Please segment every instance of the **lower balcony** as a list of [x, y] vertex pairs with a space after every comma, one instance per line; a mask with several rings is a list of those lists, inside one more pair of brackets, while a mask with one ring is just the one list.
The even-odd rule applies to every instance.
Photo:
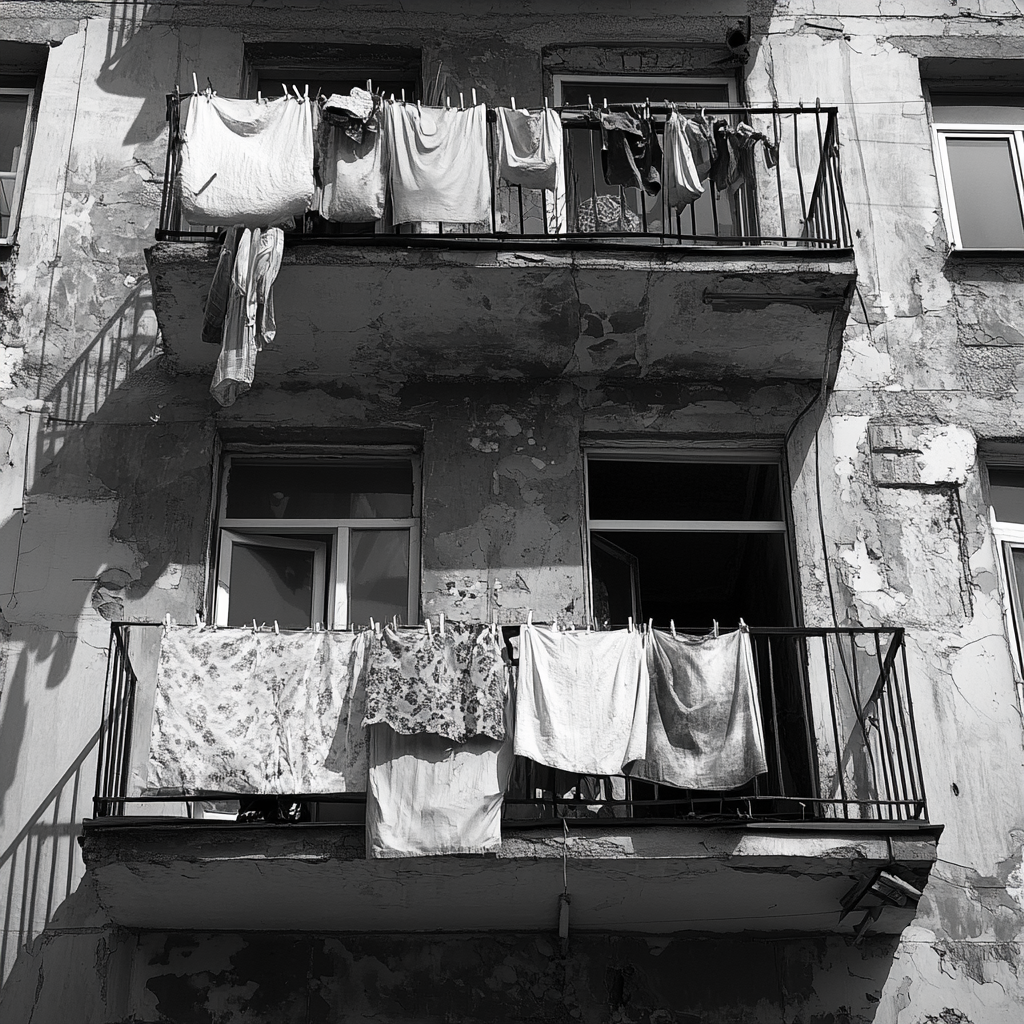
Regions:
[[561, 922], [571, 930], [657, 932], [699, 931], [898, 932], [908, 923], [935, 856], [939, 827], [928, 820], [901, 630], [751, 629], [768, 771], [741, 789], [715, 793], [680, 790], [623, 777], [580, 777], [517, 758], [503, 802], [501, 846], [491, 854], [367, 859], [363, 793], [160, 792], [147, 786], [161, 625], [123, 624], [114, 626], [95, 807], [83, 839], [85, 861], [104, 905], [118, 924], [143, 928], [380, 930], [554, 929]]

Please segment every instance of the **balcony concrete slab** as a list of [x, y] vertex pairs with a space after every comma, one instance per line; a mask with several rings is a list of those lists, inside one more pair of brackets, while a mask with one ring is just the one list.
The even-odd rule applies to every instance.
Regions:
[[[849, 253], [802, 249], [656, 249], [603, 247], [524, 250], [309, 244], [289, 246], [274, 290], [279, 332], [274, 347], [259, 354], [260, 379], [315, 380], [370, 376], [381, 380], [569, 378], [718, 380], [732, 377], [821, 380], [828, 344], [838, 345], [856, 269]], [[203, 309], [218, 251], [213, 244], [165, 242], [146, 251], [165, 350], [179, 373], [209, 373], [216, 360], [218, 347], [201, 342]]]
[[[560, 893], [569, 889], [571, 930], [652, 933], [701, 932], [850, 932], [864, 919], [864, 907], [840, 922], [841, 898], [880, 866], [922, 887], [935, 856], [938, 828], [895, 823], [883, 828], [853, 825], [800, 829], [766, 825], [743, 827], [570, 825], [568, 841], [560, 828], [509, 826], [495, 855], [366, 860], [363, 826], [314, 824], [281, 826], [198, 823], [138, 823], [138, 819], [99, 819], [86, 825], [83, 846], [87, 868], [104, 907], [115, 922], [132, 928], [251, 929], [370, 931], [551, 930], [557, 925]], [[873, 932], [897, 933], [909, 922], [911, 909], [888, 908], [871, 925]]]

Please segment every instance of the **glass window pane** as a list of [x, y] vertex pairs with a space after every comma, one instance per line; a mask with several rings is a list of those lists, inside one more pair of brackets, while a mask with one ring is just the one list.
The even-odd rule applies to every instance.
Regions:
[[990, 498], [998, 520], [1002, 522], [1024, 524], [1024, 469], [997, 467], [989, 467]]
[[775, 464], [634, 462], [591, 459], [588, 464], [591, 519], [639, 520], [782, 520], [779, 470]]
[[236, 542], [232, 545], [228, 626], [241, 626], [256, 620], [259, 624], [277, 621], [281, 628], [304, 629], [312, 626], [312, 597], [314, 552], [308, 551], [251, 546]]
[[951, 137], [946, 139], [947, 156], [962, 244], [971, 248], [1024, 248], [1024, 226], [1016, 177], [1012, 163], [1011, 140], [994, 138], [961, 138]]
[[371, 617], [378, 621], [386, 621], [397, 615], [403, 623], [408, 616], [409, 562], [409, 532], [405, 530], [371, 530], [355, 529], [350, 532], [349, 579], [350, 624], [367, 625]]
[[408, 518], [412, 516], [412, 467], [410, 462], [340, 465], [295, 465], [233, 461], [228, 478], [226, 514], [228, 518], [289, 519]]
[[974, 124], [998, 124], [1007, 125], [1024, 124], [1024, 104], [1019, 93], [943, 92], [932, 89], [930, 95], [934, 122], [939, 123]]
[[10, 215], [13, 202], [13, 193], [15, 182], [14, 175], [0, 174], [0, 238], [7, 237], [10, 227]]
[[0, 171], [15, 171], [23, 140], [28, 104], [28, 96], [0, 95]]

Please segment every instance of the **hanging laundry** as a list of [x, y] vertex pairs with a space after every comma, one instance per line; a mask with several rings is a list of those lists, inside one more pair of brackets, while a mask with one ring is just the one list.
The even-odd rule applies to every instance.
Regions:
[[341, 130], [345, 136], [358, 145], [363, 143], [366, 135], [379, 133], [381, 125], [382, 102], [380, 97], [358, 87], [353, 87], [348, 96], [333, 94], [322, 103], [322, 119], [328, 124]]
[[513, 762], [510, 698], [506, 690], [502, 724], [505, 739], [498, 740], [479, 734], [460, 744], [434, 734], [401, 735], [385, 724], [372, 725], [369, 730], [369, 765], [366, 813], [367, 857], [387, 858], [449, 854], [479, 854], [492, 852], [500, 846], [502, 806]]
[[643, 642], [638, 632], [624, 630], [608, 632], [562, 632], [550, 627], [527, 625], [521, 628], [519, 678], [516, 701], [515, 753], [552, 767], [589, 775], [620, 775], [623, 765], [644, 756], [646, 744], [648, 684]]
[[231, 293], [232, 281], [239, 238], [242, 229], [235, 227], [227, 229], [218, 259], [204, 311], [204, 318], [202, 330], [202, 341], [211, 344], [220, 345], [223, 337], [223, 329]]
[[[497, 120], [495, 131], [497, 150], [495, 176], [508, 184], [545, 191], [543, 212], [538, 211], [537, 218], [550, 234], [561, 234], [567, 231], [565, 165], [562, 124], [559, 112], [547, 108], [534, 112], [498, 107], [496, 111]], [[509, 201], [508, 192], [498, 192], [504, 202], [499, 201], [499, 214], [507, 228], [511, 212], [518, 203]]]
[[727, 184], [727, 191], [735, 192], [746, 183], [752, 183], [755, 176], [753, 150], [758, 143], [767, 141], [764, 135], [756, 131], [751, 126], [741, 123], [728, 131], [727, 137], [730, 150], [730, 166]]
[[447, 623], [443, 634], [420, 627], [395, 630], [388, 625], [372, 642], [368, 674], [365, 725], [386, 724], [402, 736], [429, 732], [457, 743], [479, 735], [498, 740], [504, 739], [504, 702], [507, 689], [507, 676], [499, 634], [491, 625]]
[[602, 168], [606, 184], [640, 188], [649, 195], [657, 195], [661, 189], [662, 148], [655, 124], [650, 118], [639, 119], [628, 112], [604, 112], [597, 115], [601, 125], [602, 147]]
[[630, 776], [687, 789], [724, 790], [737, 788], [767, 770], [763, 731], [749, 631], [743, 628], [719, 637], [679, 637], [654, 629], [647, 637], [647, 662], [650, 684], [646, 756], [626, 768]]
[[[664, 134], [663, 181], [668, 209], [672, 212], [678, 212], [700, 197], [704, 192], [702, 181], [707, 175], [710, 168], [710, 144], [706, 137], [693, 121], [681, 118], [674, 110], [667, 119]], [[701, 167], [705, 173], [701, 177]]]
[[284, 97], [267, 101], [223, 99], [212, 94], [186, 97], [184, 106], [179, 185], [183, 215], [190, 224], [257, 227], [279, 224], [308, 210], [314, 191], [311, 103]]
[[712, 126], [712, 138], [714, 149], [714, 154], [709, 171], [709, 177], [717, 191], [724, 191], [727, 187], [730, 179], [731, 171], [730, 165], [731, 161], [728, 140], [729, 123], [722, 119], [717, 119]]
[[367, 777], [367, 745], [361, 723], [365, 698], [365, 634], [260, 632], [192, 627], [166, 627], [160, 649], [148, 770], [148, 786], [184, 793], [295, 794], [364, 791]]
[[390, 157], [390, 175], [394, 224], [417, 222], [471, 224], [490, 221], [490, 189], [485, 106], [481, 104], [463, 110], [390, 103], [385, 106], [385, 126]]
[[384, 215], [386, 200], [387, 172], [387, 159], [384, 133], [377, 131], [365, 131], [359, 141], [354, 141], [350, 132], [333, 125], [325, 117], [321, 122], [318, 134], [319, 166], [322, 184], [318, 206], [319, 215], [330, 221], [342, 223], [365, 223], [380, 220]]
[[210, 390], [218, 404], [227, 407], [250, 389], [254, 377], [257, 353], [273, 341], [276, 334], [272, 287], [280, 268], [283, 254], [283, 232], [279, 227], [263, 230], [243, 228], [239, 237], [222, 335], [222, 346]]

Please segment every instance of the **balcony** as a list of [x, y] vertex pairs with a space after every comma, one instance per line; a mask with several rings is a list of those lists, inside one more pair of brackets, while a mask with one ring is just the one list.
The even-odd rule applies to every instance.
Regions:
[[113, 628], [93, 818], [85, 824], [84, 855], [103, 902], [118, 923], [132, 927], [406, 930], [532, 929], [555, 927], [563, 885], [570, 890], [572, 929], [651, 932], [760, 930], [765, 931], [899, 932], [905, 925], [931, 868], [940, 827], [929, 823], [901, 629], [751, 629], [769, 771], [740, 790], [704, 794], [630, 780], [573, 777], [518, 758], [504, 802], [501, 848], [493, 855], [366, 860], [362, 793], [295, 793], [284, 799], [306, 808], [305, 820], [292, 824], [227, 820], [235, 801], [253, 796], [236, 792], [157, 792], [146, 789], [161, 626], [121, 623]]
[[[763, 134], [765, 151], [778, 154], [773, 168], [755, 152], [746, 179], [731, 194], [711, 188], [681, 214], [670, 215], [663, 197], [645, 197], [639, 189], [606, 186], [600, 168], [600, 134], [584, 108], [562, 108], [566, 177], [566, 231], [555, 234], [542, 192], [498, 183], [492, 190], [489, 224], [333, 225], [310, 213], [289, 235], [275, 293], [281, 344], [260, 355], [260, 378], [286, 380], [300, 363], [305, 381], [343, 377], [504, 379], [574, 377], [712, 380], [733, 377], [821, 380], [829, 346], [837, 344], [856, 274], [841, 174], [837, 108], [741, 107], [706, 111]], [[209, 372], [217, 351], [201, 342], [202, 310], [218, 251], [216, 230], [183, 222], [176, 191], [180, 165], [177, 98], [168, 102], [169, 138], [158, 243], [147, 251], [157, 311], [168, 352], [180, 372]], [[666, 110], [652, 108], [660, 132]]]

